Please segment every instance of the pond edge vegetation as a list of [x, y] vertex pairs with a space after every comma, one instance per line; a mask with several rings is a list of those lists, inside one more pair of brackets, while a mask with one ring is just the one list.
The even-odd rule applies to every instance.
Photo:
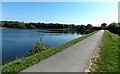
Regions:
[[17, 73], [31, 66], [40, 62], [40, 61], [45, 59], [57, 53], [58, 52], [59, 52], [71, 46], [84, 39], [98, 32], [99, 31], [94, 31], [96, 32], [93, 32], [82, 37], [77, 38], [66, 43], [56, 47], [47, 49], [48, 50], [45, 50], [35, 54], [28, 57], [23, 58], [15, 60], [2, 66], [1, 69], [2, 67], [2, 72], [3, 74], [7, 72], [12, 72]]

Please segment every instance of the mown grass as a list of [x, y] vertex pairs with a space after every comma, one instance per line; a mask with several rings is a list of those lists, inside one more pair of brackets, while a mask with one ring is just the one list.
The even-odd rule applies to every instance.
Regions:
[[93, 32], [89, 34], [82, 37], [80, 37], [69, 42], [59, 46], [52, 48], [50, 48], [41, 52], [28, 57], [16, 60], [7, 64], [2, 66], [2, 73], [11, 72], [19, 72], [33, 65], [38, 63], [42, 60], [47, 58], [60, 51], [65, 49], [66, 48], [67, 48], [71, 46], [84, 39], [96, 33], [97, 32], [99, 31], [94, 31], [96, 32]]
[[95, 70], [92, 72], [120, 72], [119, 63], [119, 62], [120, 48], [119, 50], [120, 46], [120, 45], [118, 41], [119, 41], [120, 37], [120, 36], [112, 33], [108, 31], [105, 31], [102, 39], [100, 47], [99, 58], [97, 58], [97, 59], [94, 63], [96, 64], [92, 67], [93, 69], [91, 70]]

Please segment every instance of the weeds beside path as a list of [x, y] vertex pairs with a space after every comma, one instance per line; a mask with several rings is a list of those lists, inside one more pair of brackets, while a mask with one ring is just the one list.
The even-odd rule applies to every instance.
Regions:
[[95, 63], [90, 67], [92, 67], [91, 72], [120, 72], [119, 67], [119, 62], [118, 64], [119, 59], [120, 51], [119, 47], [120, 49], [120, 44], [118, 42], [119, 40], [117, 39], [120, 39], [120, 36], [112, 33], [108, 31], [105, 31], [104, 33], [100, 47], [99, 57], [98, 57], [95, 62], [95, 60], [91, 61]]

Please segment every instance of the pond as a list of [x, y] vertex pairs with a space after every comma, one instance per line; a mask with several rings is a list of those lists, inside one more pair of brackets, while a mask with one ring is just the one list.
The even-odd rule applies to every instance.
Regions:
[[2, 64], [5, 64], [12, 61], [16, 59], [16, 58], [25, 57], [28, 55], [28, 51], [31, 50], [32, 46], [32, 44], [34, 44], [38, 41], [39, 43], [41, 38], [42, 42], [50, 46], [51, 48], [54, 47], [61, 45], [74, 39], [80, 37], [84, 35], [79, 34], [75, 32], [75, 33], [59, 32], [57, 31], [51, 32], [51, 30], [28, 30], [24, 29], [26, 30], [10, 29], [0, 29], [2, 32]]

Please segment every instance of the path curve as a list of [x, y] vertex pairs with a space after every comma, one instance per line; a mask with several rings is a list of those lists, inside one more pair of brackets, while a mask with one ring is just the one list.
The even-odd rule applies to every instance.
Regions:
[[59, 52], [56, 54], [46, 59], [41, 61], [41, 62], [30, 67], [22, 71], [23, 72], [84, 72], [85, 68], [86, 68], [88, 63], [92, 56], [95, 51], [95, 50], [98, 45], [98, 44], [100, 41], [104, 32], [104, 30], [100, 30], [100, 31], [89, 37], [85, 39], [70, 47], [66, 49], [61, 51], [62, 52]]

